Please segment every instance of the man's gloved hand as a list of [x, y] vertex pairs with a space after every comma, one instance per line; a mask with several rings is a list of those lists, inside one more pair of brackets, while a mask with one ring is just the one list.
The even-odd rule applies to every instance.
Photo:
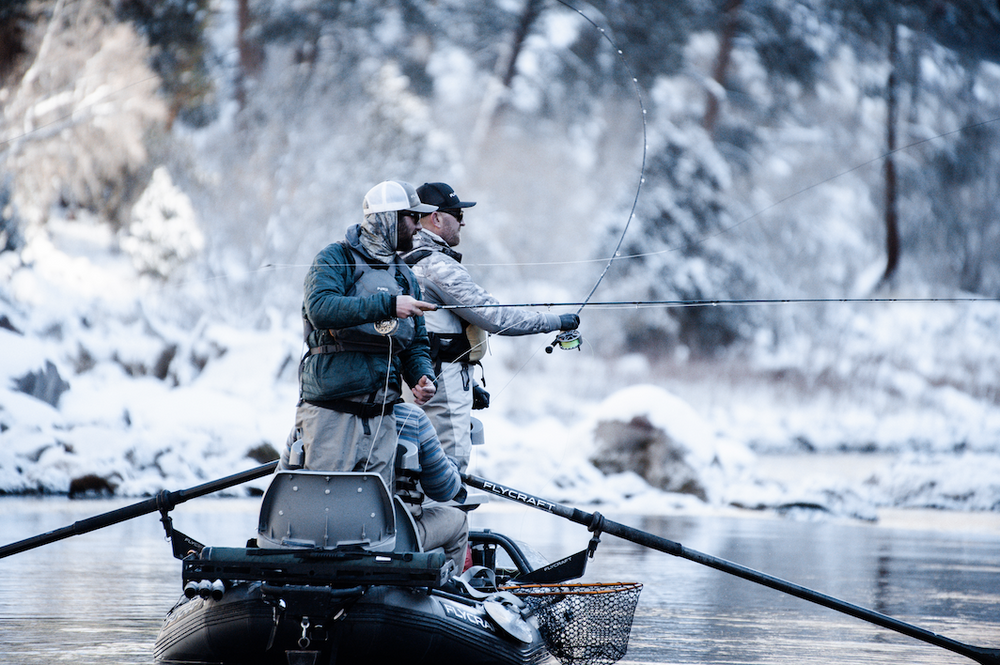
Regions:
[[581, 320], [577, 314], [563, 314], [559, 316], [560, 326], [559, 330], [564, 331], [577, 329]]
[[488, 408], [490, 403], [490, 395], [484, 388], [477, 384], [473, 384], [473, 401], [472, 410], [479, 410]]

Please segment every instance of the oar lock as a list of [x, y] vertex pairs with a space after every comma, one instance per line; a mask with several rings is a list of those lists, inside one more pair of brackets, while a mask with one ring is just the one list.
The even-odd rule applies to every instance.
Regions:
[[587, 529], [593, 534], [588, 545], [588, 558], [594, 558], [597, 548], [600, 543], [600, 537], [603, 530], [604, 518], [599, 512], [594, 512]]

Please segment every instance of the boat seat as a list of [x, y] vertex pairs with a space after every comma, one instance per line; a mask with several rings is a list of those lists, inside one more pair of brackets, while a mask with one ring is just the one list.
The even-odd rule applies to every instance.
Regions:
[[257, 545], [262, 548], [323, 548], [360, 547], [369, 551], [388, 552], [396, 550], [397, 530], [397, 514], [394, 502], [381, 476], [375, 473], [309, 471], [305, 470], [283, 471], [276, 472], [262, 500], [258, 529]]
[[422, 546], [416, 526], [415, 520], [407, 507], [398, 496], [393, 496], [397, 529], [396, 536], [395, 552], [423, 552]]
[[[396, 552], [422, 552], [426, 551], [420, 538], [415, 519], [407, 504], [397, 493], [394, 497], [396, 513], [397, 533]], [[408, 482], [419, 478], [421, 468], [419, 460], [419, 450], [416, 444], [410, 441], [399, 440], [396, 447], [395, 468], [397, 483], [401, 481], [408, 486]], [[429, 551], [444, 553], [443, 547], [436, 547]], [[410, 489], [415, 489], [415, 485]]]
[[[400, 552], [412, 551], [419, 552], [423, 550], [415, 520], [407, 505], [399, 494], [393, 495], [397, 529], [397, 539], [395, 551]], [[398, 441], [394, 463], [397, 486], [402, 482], [406, 484], [407, 480], [417, 478], [421, 470], [418, 447], [412, 441]]]

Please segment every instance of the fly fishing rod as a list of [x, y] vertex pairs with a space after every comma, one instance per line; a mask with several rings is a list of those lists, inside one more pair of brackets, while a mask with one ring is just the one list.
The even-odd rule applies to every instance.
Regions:
[[969, 658], [983, 665], [1000, 665], [1000, 650], [969, 645], [888, 616], [726, 560], [690, 549], [677, 542], [609, 520], [597, 512], [589, 513], [530, 495], [524, 492], [479, 477], [462, 474], [463, 481], [468, 485], [515, 502], [530, 506], [585, 526], [598, 537], [602, 533], [607, 533], [642, 546], [692, 561], [831, 609], [945, 649]]
[[544, 308], [581, 306], [585, 305], [601, 308], [687, 307], [705, 307], [739, 305], [854, 303], [939, 303], [1000, 302], [1000, 298], [976, 297], [938, 297], [916, 298], [894, 297], [870, 298], [785, 298], [711, 299], [676, 300], [649, 300], [581, 302], [568, 301], [556, 302], [542, 302], [507, 304], [496, 303], [471, 306], [459, 305], [438, 305], [437, 309], [445, 310], [483, 308], [527, 307]]
[[[460, 305], [437, 305], [438, 310], [452, 310], [482, 308], [546, 308], [579, 306], [578, 314], [584, 306], [607, 309], [686, 308], [730, 306], [851, 303], [875, 304], [932, 303], [949, 303], [1000, 302], [1000, 298], [974, 297], [934, 297], [922, 298], [888, 297], [851, 298], [842, 297], [838, 298], [773, 298], [664, 300], [600, 301], [596, 302], [578, 301], [517, 303], [489, 303], [472, 306]], [[546, 353], [550, 353], [557, 347], [566, 350], [580, 349], [582, 342], [582, 337], [578, 330], [560, 332], [546, 348]]]

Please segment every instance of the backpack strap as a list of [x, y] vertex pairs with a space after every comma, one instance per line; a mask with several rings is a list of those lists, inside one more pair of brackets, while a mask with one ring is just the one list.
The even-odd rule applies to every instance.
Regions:
[[414, 250], [402, 257], [404, 261], [408, 266], [412, 267], [417, 263], [432, 254], [433, 250], [423, 248]]

